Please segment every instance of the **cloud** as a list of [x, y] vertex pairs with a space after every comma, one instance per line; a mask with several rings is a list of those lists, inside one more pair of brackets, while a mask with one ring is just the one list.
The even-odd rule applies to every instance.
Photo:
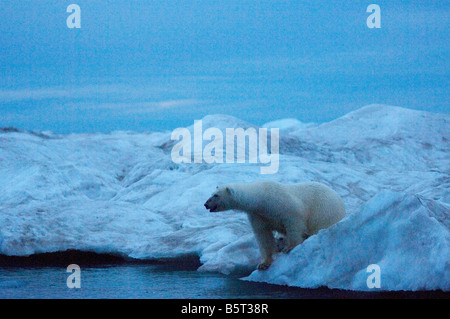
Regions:
[[64, 89], [48, 88], [43, 89], [26, 89], [4, 90], [0, 90], [0, 101], [7, 102], [11, 102], [25, 100], [37, 100], [53, 98], [61, 98], [70, 96], [70, 91]]
[[183, 99], [181, 100], [172, 100], [157, 102], [157, 106], [161, 109], [168, 109], [181, 107], [192, 106], [196, 105], [203, 104], [206, 102], [204, 101], [193, 99]]
[[208, 102], [204, 100], [194, 99], [180, 99], [176, 100], [147, 101], [141, 102], [111, 102], [97, 103], [73, 102], [62, 105], [63, 108], [76, 108], [78, 109], [93, 110], [114, 111], [123, 114], [144, 114], [150, 112], [160, 111], [164, 110], [197, 106], [203, 105]]
[[63, 98], [72, 99], [108, 98], [112, 97], [143, 98], [148, 97], [152, 95], [170, 92], [174, 90], [160, 85], [152, 86], [140, 85], [118, 84], [99, 84], [97, 85], [89, 85], [74, 87], [56, 87], [34, 88], [0, 89], [0, 101], [5, 102], [14, 102], [26, 100], [65, 99]]
[[176, 109], [185, 111], [207, 104], [209, 101], [191, 97], [195, 93], [190, 86], [186, 86], [186, 83], [192, 83], [181, 77], [176, 83], [168, 83], [164, 80], [158, 79], [149, 83], [135, 83], [131, 84], [123, 83], [91, 84], [80, 86], [30, 88], [0, 89], [0, 102], [16, 104], [16, 106], [10, 107], [7, 113], [13, 114], [17, 118], [18, 114], [17, 110], [22, 108], [22, 101], [31, 106], [27, 108], [28, 112], [32, 111], [37, 106], [47, 106], [44, 108], [58, 112], [62, 111], [74, 112], [88, 112], [103, 111], [109, 114], [113, 112], [122, 115], [144, 114], [154, 112]]

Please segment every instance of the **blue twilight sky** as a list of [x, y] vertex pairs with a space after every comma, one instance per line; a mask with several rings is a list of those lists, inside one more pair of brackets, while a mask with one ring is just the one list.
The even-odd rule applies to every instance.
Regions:
[[[115, 130], [149, 131], [188, 126], [205, 115], [218, 113], [229, 114], [259, 125], [272, 120], [290, 117], [305, 121], [321, 122], [330, 120], [368, 104], [380, 103], [436, 112], [449, 112], [449, 25], [450, 3], [446, 1], [376, 1], [341, 0], [329, 1], [226, 0], [222, 1], [160, 0], [134, 1], [128, 0], [100, 1], [0, 0], [0, 127], [13, 126], [29, 130], [49, 130], [59, 133], [84, 132], [107, 132]], [[81, 7], [81, 29], [68, 29], [66, 7], [73, 2]], [[381, 7], [381, 29], [368, 29], [366, 8], [373, 2]]]

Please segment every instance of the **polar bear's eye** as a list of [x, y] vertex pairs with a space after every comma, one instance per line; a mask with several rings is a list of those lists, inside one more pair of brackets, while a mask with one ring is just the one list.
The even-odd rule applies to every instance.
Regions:
[[216, 193], [215, 195], [212, 196], [215, 197], [217, 197], [215, 198], [219, 197]]

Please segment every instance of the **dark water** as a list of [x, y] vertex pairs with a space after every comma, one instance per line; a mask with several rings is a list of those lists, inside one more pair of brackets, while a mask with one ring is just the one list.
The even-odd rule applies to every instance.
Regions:
[[[371, 292], [367, 293], [332, 290], [324, 288], [316, 289], [303, 289], [242, 281], [237, 277], [211, 273], [203, 273], [195, 270], [199, 265], [198, 259], [191, 257], [178, 260], [145, 262], [127, 261], [113, 256], [74, 252], [65, 253], [47, 254], [24, 258], [0, 256], [0, 298], [138, 298], [149, 298], [156, 299], [165, 298], [186, 299], [205, 298], [209, 299], [218, 298], [287, 298], [427, 298], [432, 297], [445, 298], [449, 295], [442, 292], [397, 292], [393, 293], [379, 292]], [[80, 275], [81, 288], [67, 288], [67, 278], [72, 274], [67, 272], [67, 266], [77, 260], [81, 270]]]

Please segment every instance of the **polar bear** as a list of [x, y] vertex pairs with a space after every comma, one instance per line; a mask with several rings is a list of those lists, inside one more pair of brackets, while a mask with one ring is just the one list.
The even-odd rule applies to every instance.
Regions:
[[266, 270], [273, 261], [273, 255], [276, 251], [276, 243], [273, 232], [275, 231], [285, 236], [285, 247], [282, 252], [287, 253], [309, 236], [315, 234], [321, 229], [326, 228], [340, 221], [346, 215], [343, 201], [335, 191], [323, 184], [315, 182], [309, 182], [297, 184], [284, 184], [268, 181], [261, 182], [228, 184], [217, 188], [217, 189], [204, 205], [211, 212], [219, 212], [234, 209], [246, 212], [255, 235], [261, 253], [262, 261], [258, 266], [258, 270]]

